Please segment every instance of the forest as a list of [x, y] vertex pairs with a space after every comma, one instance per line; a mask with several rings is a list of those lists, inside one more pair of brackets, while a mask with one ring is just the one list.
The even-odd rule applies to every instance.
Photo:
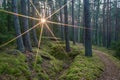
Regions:
[[0, 80], [120, 80], [120, 22], [119, 24], [120, 18], [120, 0], [0, 0]]

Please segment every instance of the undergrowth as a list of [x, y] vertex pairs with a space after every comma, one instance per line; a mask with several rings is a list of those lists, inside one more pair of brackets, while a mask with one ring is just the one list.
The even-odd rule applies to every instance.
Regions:
[[[71, 48], [71, 52], [67, 53], [65, 51], [65, 46], [64, 42], [60, 42], [58, 43], [54, 41], [43, 41], [39, 50], [37, 48], [33, 48], [33, 63], [31, 60], [31, 65], [27, 62], [26, 55], [16, 50], [12, 50], [8, 51], [7, 50], [3, 52], [2, 50], [0, 53], [0, 80], [31, 80], [29, 79], [36, 80], [58, 80], [58, 78], [61, 80], [79, 80], [85, 78], [83, 79], [89, 80], [93, 80], [97, 78], [101, 73], [103, 69], [103, 65], [102, 64], [97, 57], [94, 56], [90, 58], [91, 57], [86, 57], [85, 58], [83, 49], [80, 49], [79, 46], [72, 45]], [[30, 68], [30, 66], [32, 66], [33, 69]], [[61, 73], [62, 71], [63, 73], [63, 74]], [[37, 53], [38, 50], [38, 55]]]

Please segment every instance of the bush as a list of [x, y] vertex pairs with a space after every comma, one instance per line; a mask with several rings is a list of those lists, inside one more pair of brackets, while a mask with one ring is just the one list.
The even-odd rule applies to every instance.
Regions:
[[118, 42], [114, 42], [111, 47], [111, 48], [115, 50], [116, 52], [115, 56], [119, 58], [120, 60], [120, 41]]

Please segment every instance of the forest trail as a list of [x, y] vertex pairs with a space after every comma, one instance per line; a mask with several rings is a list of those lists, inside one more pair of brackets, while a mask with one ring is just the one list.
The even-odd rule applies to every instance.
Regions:
[[104, 64], [105, 66], [105, 70], [101, 76], [101, 77], [96, 80], [120, 80], [120, 71], [115, 63], [110, 59], [108, 58], [110, 57], [108, 57], [104, 54], [105, 53], [97, 50], [94, 50], [94, 51], [96, 54], [101, 60]]

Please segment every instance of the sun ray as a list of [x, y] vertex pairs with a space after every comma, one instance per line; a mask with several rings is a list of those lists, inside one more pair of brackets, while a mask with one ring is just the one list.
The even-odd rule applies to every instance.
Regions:
[[47, 28], [53, 37], [57, 42], [58, 44], [62, 49], [66, 55], [67, 56], [68, 56], [66, 52], [62, 46], [63, 45], [59, 44], [59, 41], [58, 41], [56, 36], [55, 35], [49, 27], [48, 24], [45, 24]]
[[69, 3], [73, 0], [71, 0], [69, 1], [57, 10], [46, 18], [47, 19], [48, 19], [54, 15], [62, 9]]
[[71, 27], [80, 28], [85, 29], [96, 30], [96, 29], [91, 28], [87, 28], [74, 25], [66, 24], [57, 22], [47, 21], [49, 23], [53, 24], [66, 26]]
[[1, 45], [0, 44], [0, 48], [1, 48], [7, 45], [20, 37], [24, 35], [33, 29], [37, 27], [40, 23], [37, 24], [31, 28], [21, 34], [7, 42]]
[[0, 9], [0, 12], [2, 12], [14, 15], [27, 18], [35, 20], [41, 20], [38, 18], [36, 18], [24, 15], [16, 13], [9, 11], [5, 11], [7, 10]]
[[35, 61], [34, 66], [35, 67], [37, 62], [39, 50], [41, 43], [42, 36], [43, 32], [43, 23], [42, 25], [39, 38], [38, 47], [37, 52], [35, 57]]
[[39, 12], [36, 7], [31, 0], [30, 1], [30, 2], [33, 7], [37, 13], [40, 18], [41, 18], [41, 16]]

